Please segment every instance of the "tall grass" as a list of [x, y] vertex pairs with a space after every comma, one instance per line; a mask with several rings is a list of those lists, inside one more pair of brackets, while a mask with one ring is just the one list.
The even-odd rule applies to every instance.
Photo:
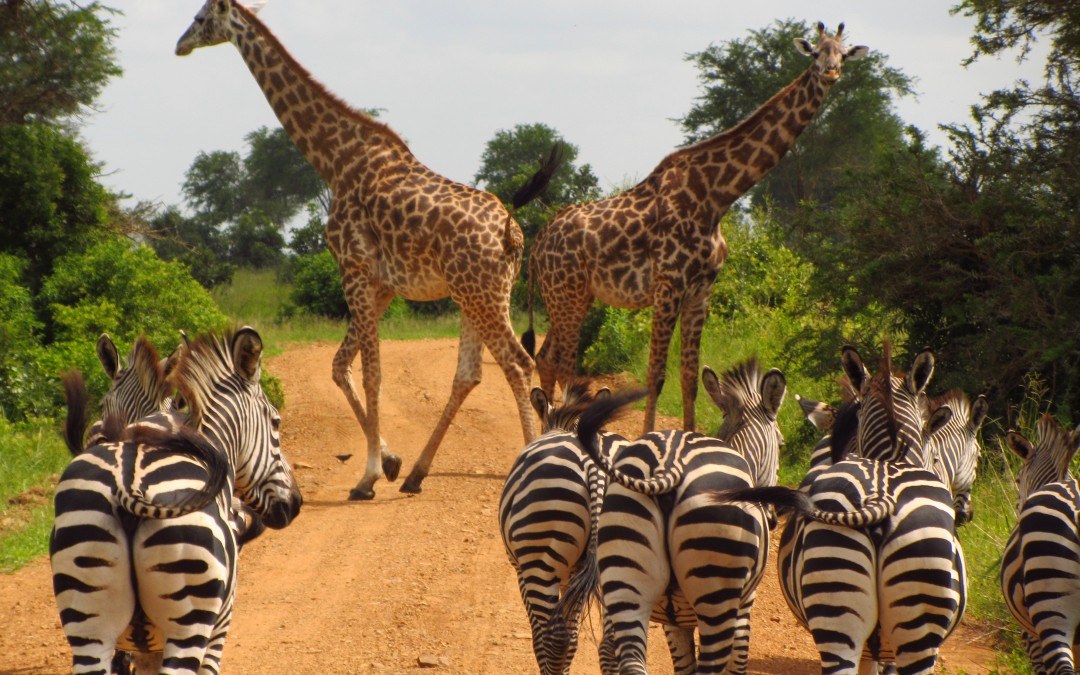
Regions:
[[46, 552], [52, 520], [51, 498], [55, 475], [62, 471], [70, 458], [54, 422], [40, 420], [12, 425], [0, 415], [0, 571], [11, 571], [20, 567], [30, 560]]

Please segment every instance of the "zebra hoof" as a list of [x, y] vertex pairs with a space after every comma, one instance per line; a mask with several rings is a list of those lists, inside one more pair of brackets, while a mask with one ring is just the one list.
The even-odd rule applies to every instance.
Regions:
[[369, 487], [357, 486], [350, 491], [348, 499], [351, 501], [362, 501], [371, 500], [374, 498], [375, 494], [374, 490]]
[[392, 482], [396, 480], [400, 472], [402, 462], [399, 456], [391, 454], [385, 454], [382, 459], [382, 469], [387, 480]]
[[417, 478], [411, 475], [402, 485], [400, 489], [401, 493], [417, 494], [421, 493], [422, 489], [421, 484], [423, 478]]

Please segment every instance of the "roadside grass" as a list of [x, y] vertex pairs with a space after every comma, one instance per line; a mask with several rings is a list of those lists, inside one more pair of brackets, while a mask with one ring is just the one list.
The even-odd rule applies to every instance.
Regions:
[[52, 524], [52, 495], [56, 477], [68, 463], [70, 456], [53, 421], [41, 420], [13, 425], [0, 416], [0, 572], [12, 572], [47, 551], [49, 530]]

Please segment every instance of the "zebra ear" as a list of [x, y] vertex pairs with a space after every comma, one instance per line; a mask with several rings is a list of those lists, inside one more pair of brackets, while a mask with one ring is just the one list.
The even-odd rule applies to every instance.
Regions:
[[845, 374], [856, 392], [861, 392], [864, 384], [869, 378], [869, 373], [864, 364], [857, 350], [851, 346], [846, 346], [842, 348], [841, 359], [841, 364]]
[[973, 433], [977, 433], [984, 422], [989, 410], [989, 405], [984, 395], [979, 395], [972, 405], [971, 418], [970, 416], [969, 425]]
[[726, 415], [728, 411], [728, 399], [715, 372], [707, 366], [705, 366], [702, 373], [702, 381], [706, 391], [717, 407]]
[[917, 355], [911, 370], [906, 379], [906, 384], [908, 389], [911, 394], [916, 395], [922, 394], [929, 383], [934, 371], [935, 360], [932, 352], [928, 349], [922, 351]]
[[245, 326], [234, 335], [232, 343], [233, 360], [235, 371], [244, 378], [252, 382], [258, 382], [261, 372], [261, 355], [263, 348], [261, 337], [253, 328]]
[[773, 368], [763, 377], [761, 384], [761, 393], [763, 404], [774, 419], [775, 418], [783, 401], [786, 391], [786, 378], [779, 369]]
[[549, 400], [541, 387], [534, 387], [530, 393], [530, 401], [533, 408], [538, 415], [541, 422], [545, 421], [550, 410]]
[[120, 367], [117, 348], [108, 334], [104, 333], [99, 337], [96, 349], [99, 360], [110, 379], [115, 379]]
[[1015, 431], [1009, 430], [1005, 437], [1005, 444], [1011, 451], [1025, 462], [1030, 460], [1034, 453], [1035, 449], [1032, 443]]
[[947, 406], [942, 406], [935, 411], [927, 422], [926, 427], [926, 438], [937, 432], [952, 420], [953, 414], [952, 409]]
[[836, 419], [836, 409], [826, 403], [805, 398], [795, 393], [795, 397], [804, 415], [811, 424], [820, 431], [827, 431], [831, 429]]

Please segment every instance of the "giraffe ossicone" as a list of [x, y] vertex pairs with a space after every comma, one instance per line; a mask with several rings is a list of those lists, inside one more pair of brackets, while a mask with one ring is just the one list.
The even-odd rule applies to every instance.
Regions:
[[[379, 414], [380, 363], [378, 321], [395, 295], [422, 302], [450, 296], [461, 309], [461, 336], [457, 369], [448, 403], [401, 490], [418, 493], [440, 443], [459, 407], [481, 378], [481, 354], [485, 345], [502, 368], [515, 398], [525, 442], [536, 437], [536, 426], [528, 395], [533, 363], [515, 335], [510, 322], [510, 291], [519, 270], [523, 252], [523, 236], [519, 225], [495, 195], [447, 179], [422, 164], [393, 130], [334, 96], [293, 58], [251, 9], [234, 0], [207, 0], [177, 44], [176, 53], [184, 56], [197, 48], [230, 42], [236, 47], [290, 138], [330, 187], [332, 199], [325, 237], [339, 266], [350, 315], [347, 333], [333, 361], [333, 380], [343, 391], [364, 433], [368, 452], [364, 475], [350, 494], [351, 499], [373, 499], [375, 482], [382, 477], [395, 479], [401, 459], [388, 451], [380, 435]], [[518, 206], [545, 189], [545, 180], [529, 181], [529, 192], [514, 196]], [[361, 357], [363, 401], [354, 386], [351, 367], [357, 355]], [[547, 164], [538, 172], [549, 178], [554, 169]]]

